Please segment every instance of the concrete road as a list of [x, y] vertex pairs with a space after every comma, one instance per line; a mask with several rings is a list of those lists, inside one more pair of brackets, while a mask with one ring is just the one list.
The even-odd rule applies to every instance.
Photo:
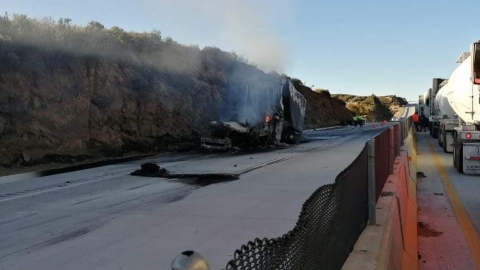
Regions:
[[145, 160], [32, 179], [0, 182], [0, 269], [168, 269], [173, 258], [182, 251], [192, 249], [200, 252], [208, 259], [213, 269], [222, 269], [232, 257], [233, 252], [243, 244], [258, 237], [279, 237], [294, 227], [304, 201], [320, 186], [333, 182], [337, 174], [347, 166], [362, 150], [367, 139], [379, 133], [384, 127], [372, 129], [371, 124], [361, 128], [348, 127], [329, 130], [306, 132], [305, 137], [309, 142], [279, 150], [245, 154], [209, 154], [161, 155], [150, 159], [171, 171], [179, 173], [214, 172], [242, 173], [239, 180], [203, 186], [191, 181], [129, 176]]

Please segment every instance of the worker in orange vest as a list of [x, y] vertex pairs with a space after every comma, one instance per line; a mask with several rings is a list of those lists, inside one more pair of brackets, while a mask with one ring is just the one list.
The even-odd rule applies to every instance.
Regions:
[[417, 131], [420, 131], [419, 126], [419, 119], [418, 112], [415, 112], [412, 116], [412, 120], [415, 126]]

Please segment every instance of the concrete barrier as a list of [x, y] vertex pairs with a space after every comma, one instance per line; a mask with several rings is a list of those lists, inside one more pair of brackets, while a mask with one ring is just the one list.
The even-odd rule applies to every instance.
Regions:
[[416, 160], [415, 137], [414, 133], [410, 133], [404, 142], [400, 155], [395, 158], [393, 172], [388, 178], [381, 195], [376, 205], [377, 226], [367, 226], [359, 238], [352, 252], [344, 265], [343, 270], [365, 269], [388, 270], [418, 270], [417, 210], [416, 189]]

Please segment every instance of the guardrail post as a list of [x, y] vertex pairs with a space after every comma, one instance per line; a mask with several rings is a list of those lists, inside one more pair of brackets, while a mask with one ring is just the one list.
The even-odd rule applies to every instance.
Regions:
[[392, 174], [393, 172], [393, 163], [396, 155], [395, 152], [395, 138], [394, 129], [393, 127], [389, 127], [389, 167], [389, 174]]
[[368, 201], [369, 221], [369, 225], [376, 225], [376, 192], [375, 169], [375, 138], [370, 138], [367, 143], [368, 151]]

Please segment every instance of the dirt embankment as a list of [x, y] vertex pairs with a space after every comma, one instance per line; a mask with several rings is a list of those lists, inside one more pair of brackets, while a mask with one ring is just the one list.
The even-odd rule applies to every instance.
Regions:
[[[164, 151], [182, 145], [189, 146], [199, 135], [206, 134], [208, 122], [228, 117], [228, 113], [235, 104], [235, 91], [243, 85], [250, 83], [255, 84], [257, 80], [265, 83], [278, 77], [268, 75], [253, 67], [238, 63], [237, 72], [240, 70], [249, 76], [238, 78], [215, 62], [192, 71], [178, 72], [99, 58], [90, 61], [79, 57], [73, 57], [63, 64], [50, 68], [35, 48], [25, 48], [20, 56], [19, 67], [0, 73], [0, 133], [2, 137], [0, 144], [0, 164], [32, 164], [38, 161], [54, 161], [70, 156], [75, 156], [74, 160], [100, 156], [118, 156], [128, 153], [137, 152]], [[208, 54], [212, 51], [207, 50], [200, 52], [206, 56], [205, 62], [212, 60]]]
[[[184, 46], [168, 38], [162, 38], [158, 31], [146, 33], [128, 33], [117, 27], [107, 29], [97, 22], [91, 22], [85, 27], [73, 25], [67, 19], [56, 22], [41, 21], [19, 16], [10, 18], [0, 17], [0, 59], [0, 165], [9, 166], [33, 165], [43, 162], [74, 162], [102, 157], [167, 150], [191, 146], [202, 135], [207, 133], [208, 122], [212, 120], [228, 120], [239, 106], [245, 103], [245, 91], [264, 91], [276, 85], [284, 77], [275, 73], [265, 73], [233, 53], [228, 53], [216, 48], [208, 47], [201, 49], [195, 46]], [[351, 116], [342, 103], [326, 94], [319, 94], [302, 85], [297, 86], [307, 99], [307, 111], [306, 128], [335, 125]]]
[[407, 103], [405, 98], [398, 97], [394, 95], [392, 96], [382, 96], [378, 97], [374, 95], [368, 96], [359, 96], [343, 94], [337, 94], [332, 96], [346, 103], [346, 108], [354, 114], [359, 115], [366, 115], [368, 121], [379, 121], [390, 120], [397, 111], [399, 111], [401, 107], [406, 105]]
[[352, 113], [345, 107], [345, 103], [338, 99], [332, 97], [328, 91], [317, 92], [304, 85], [298, 80], [293, 80], [296, 89], [306, 97], [307, 101], [307, 105], [305, 119], [305, 129], [330, 126], [341, 125], [352, 119]]

